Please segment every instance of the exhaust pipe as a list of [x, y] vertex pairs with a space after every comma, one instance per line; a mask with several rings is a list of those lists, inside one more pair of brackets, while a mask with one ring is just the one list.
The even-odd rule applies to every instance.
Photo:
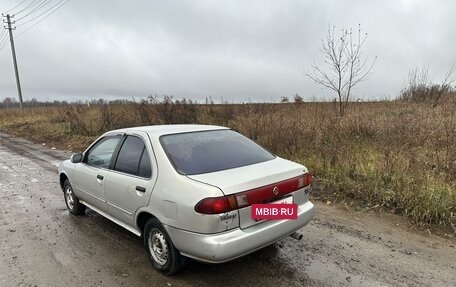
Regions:
[[301, 240], [303, 237], [303, 235], [297, 232], [295, 232], [290, 235], [290, 236], [295, 239], [297, 240]]

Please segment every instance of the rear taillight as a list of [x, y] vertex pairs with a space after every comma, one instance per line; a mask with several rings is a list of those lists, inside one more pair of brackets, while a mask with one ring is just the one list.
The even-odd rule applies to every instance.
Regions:
[[295, 178], [293, 178], [265, 186], [226, 196], [218, 197], [206, 198], [200, 201], [195, 207], [195, 211], [202, 214], [217, 214], [224, 213], [254, 204], [268, 202], [292, 192], [310, 185], [312, 176], [309, 172]]
[[198, 203], [195, 207], [195, 211], [199, 213], [206, 214], [215, 214], [224, 213], [230, 211], [230, 208], [227, 197], [218, 197], [216, 198], [208, 198], [204, 199]]
[[303, 177], [302, 177], [304, 182], [303, 183], [301, 187], [305, 187], [310, 185], [312, 180], [312, 175], [310, 173], [306, 173], [306, 175], [305, 173]]

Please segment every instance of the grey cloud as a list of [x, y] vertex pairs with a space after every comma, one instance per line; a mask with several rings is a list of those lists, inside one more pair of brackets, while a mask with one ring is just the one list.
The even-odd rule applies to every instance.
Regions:
[[[360, 23], [369, 36], [364, 54], [369, 57], [379, 56], [373, 75], [356, 90], [357, 96], [368, 98], [394, 97], [400, 91], [408, 70], [426, 61], [438, 78], [455, 59], [456, 34], [452, 32], [456, 3], [450, 0], [442, 1], [364, 1], [360, 0], [338, 1], [186, 1], [72, 1], [34, 28], [17, 38], [16, 45], [25, 99], [37, 98], [41, 100], [64, 99], [82, 99], [103, 97], [116, 98], [146, 97], [151, 94], [174, 94], [177, 98], [186, 97], [200, 100], [209, 97], [231, 101], [277, 101], [282, 97], [298, 93], [308, 99], [313, 98], [331, 99], [332, 95], [302, 76], [299, 69], [308, 68], [314, 59], [318, 62], [320, 58], [320, 40], [325, 34], [329, 24], [342, 28], [355, 27]], [[8, 46], [0, 52], [0, 98], [15, 96], [15, 85], [10, 51]], [[19, 1], [0, 0], [0, 10], [4, 11]], [[21, 33], [20, 25], [14, 33]]]

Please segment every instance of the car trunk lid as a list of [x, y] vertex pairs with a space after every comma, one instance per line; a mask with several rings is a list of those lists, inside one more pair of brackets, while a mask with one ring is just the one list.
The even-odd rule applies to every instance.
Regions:
[[[241, 228], [246, 228], [260, 223], [263, 221], [257, 221], [251, 218], [251, 203], [266, 203], [281, 200], [285, 197], [291, 197], [290, 192], [298, 190], [299, 180], [303, 174], [307, 173], [307, 169], [303, 166], [293, 162], [278, 157], [272, 160], [256, 164], [210, 173], [195, 175], [187, 175], [191, 179], [217, 187], [227, 196], [235, 195], [239, 207], [239, 223]], [[247, 202], [246, 206], [242, 208], [242, 204]]]

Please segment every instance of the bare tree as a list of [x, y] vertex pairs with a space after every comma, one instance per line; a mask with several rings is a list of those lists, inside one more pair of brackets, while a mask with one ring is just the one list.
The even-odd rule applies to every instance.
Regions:
[[444, 95], [451, 93], [455, 90], [452, 85], [456, 80], [453, 75], [456, 70], [456, 60], [449, 68], [447, 72], [444, 76], [440, 84], [436, 84], [433, 78], [429, 74], [429, 65], [425, 63], [421, 67], [417, 67], [409, 71], [407, 82], [407, 86], [400, 93], [399, 99], [404, 101], [427, 102], [431, 102], [433, 107], [436, 107], [439, 102], [445, 99]]
[[429, 66], [427, 63], [423, 63], [421, 67], [418, 66], [408, 72], [407, 85], [400, 93], [399, 99], [405, 101], [425, 101], [430, 100], [437, 91], [439, 89], [438, 85], [434, 84], [429, 74]]
[[289, 98], [286, 96], [282, 96], [281, 99], [280, 103], [281, 102], [282, 103], [289, 103]]
[[365, 58], [362, 57], [361, 51], [367, 39], [367, 34], [362, 34], [360, 24], [357, 33], [355, 36], [352, 30], [341, 29], [341, 35], [336, 37], [335, 26], [328, 28], [328, 32], [325, 39], [322, 39], [322, 46], [320, 49], [324, 57], [324, 65], [320, 66], [314, 62], [312, 66], [313, 72], [302, 70], [303, 74], [318, 84], [337, 93], [339, 105], [339, 114], [343, 115], [345, 111], [352, 94], [354, 87], [368, 78], [375, 63], [376, 57], [370, 62]]
[[304, 99], [296, 93], [293, 98], [294, 99], [294, 103], [299, 104], [303, 103], [304, 101]]
[[434, 98], [433, 107], [436, 107], [439, 101], [442, 97], [445, 94], [454, 91], [454, 88], [452, 88], [452, 85], [456, 80], [453, 75], [456, 70], [456, 61], [454, 61], [447, 72], [444, 76], [442, 83], [439, 90], [437, 94]]

